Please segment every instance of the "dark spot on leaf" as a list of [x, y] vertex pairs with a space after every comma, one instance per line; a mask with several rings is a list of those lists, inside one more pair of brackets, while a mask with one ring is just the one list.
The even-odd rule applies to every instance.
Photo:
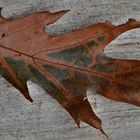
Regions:
[[86, 56], [78, 58], [75, 62], [75, 65], [83, 67], [86, 67], [92, 63], [92, 57], [90, 56]]
[[71, 62], [79, 58], [79, 57], [89, 55], [88, 53], [88, 49], [83, 45], [79, 45], [74, 48], [72, 48], [65, 50], [63, 50], [59, 52], [49, 54], [49, 56], [55, 59], [62, 59], [66, 61]]
[[24, 80], [22, 81], [27, 80], [28, 77], [29, 79], [29, 73], [25, 73], [25, 71], [27, 71], [25, 67], [25, 62], [22, 60], [17, 60], [11, 57], [5, 57], [5, 60], [12, 69], [14, 73], [15, 73], [18, 78], [19, 79]]
[[2, 38], [4, 38], [6, 35], [7, 34], [2, 34]]
[[27, 67], [31, 70], [30, 71], [35, 78], [37, 83], [45, 89], [49, 94], [55, 98], [61, 103], [67, 101], [67, 98], [63, 95], [61, 90], [49, 80], [40, 72], [32, 65], [30, 65]]
[[110, 74], [116, 73], [120, 71], [120, 69], [118, 65], [114, 63], [111, 63], [106, 65], [104, 64], [97, 64], [92, 67], [93, 70], [104, 73], [112, 73]]
[[100, 36], [99, 38], [98, 36], [98, 40], [99, 42], [103, 42], [105, 40], [105, 36]]
[[13, 83], [13, 79], [6, 68], [4, 68], [1, 64], [0, 67], [0, 73], [2, 76], [3, 77], [8, 81], [11, 83]]
[[96, 89], [99, 93], [103, 93], [107, 91], [110, 84], [110, 83], [107, 79], [97, 76], [93, 76], [93, 81], [96, 82], [96, 86], [95, 84]]
[[96, 41], [92, 40], [91, 40], [87, 42], [88, 47], [94, 47], [96, 45]]
[[63, 81], [63, 85], [68, 89], [69, 89], [70, 93], [76, 98], [78, 99], [79, 98], [80, 99], [85, 96], [86, 92], [86, 87], [80, 84], [80, 82], [75, 79], [68, 79]]
[[64, 69], [61, 69], [60, 67], [60, 69], [56, 67], [48, 65], [46, 65], [42, 66], [44, 67], [46, 71], [50, 73], [53, 77], [56, 77], [54, 78], [60, 81], [62, 81], [66, 79], [70, 78], [70, 74], [68, 70]]
[[87, 74], [79, 72], [75, 72], [75, 78], [79, 80], [80, 81], [81, 80], [86, 82], [87, 83], [86, 79], [88, 78]]
[[48, 55], [51, 57], [55, 59], [60, 59], [65, 61], [72, 62], [79, 66], [88, 66], [92, 61], [92, 57], [88, 52], [88, 48], [83, 45], [81, 45], [77, 46], [77, 47], [65, 50], [62, 50], [62, 51], [50, 54]]

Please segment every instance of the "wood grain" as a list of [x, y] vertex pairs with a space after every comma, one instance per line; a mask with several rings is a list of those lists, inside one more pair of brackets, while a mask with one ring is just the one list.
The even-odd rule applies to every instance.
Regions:
[[[29, 89], [34, 101], [33, 105], [27, 101], [19, 94], [17, 90], [12, 87], [8, 82], [1, 78], [0, 81], [0, 140], [107, 140], [100, 132], [85, 124], [82, 124], [81, 129], [78, 129], [74, 122], [66, 111], [60, 107], [58, 103], [47, 94], [38, 86], [30, 82], [28, 84]], [[106, 1], [104, 0], [86, 0], [86, 2], [83, 0], [42, 0], [27, 0], [0, 0], [0, 7], [4, 7], [2, 12], [5, 17], [10, 18], [17, 18], [21, 16], [24, 16], [33, 12], [46, 10], [55, 11], [65, 9], [71, 9], [71, 11], [56, 23], [45, 29], [52, 34], [58, 34], [70, 31], [71, 30], [84, 27], [99, 21], [112, 20], [114, 24], [119, 24], [123, 22], [127, 21], [128, 18], [134, 18], [139, 19], [140, 11], [140, 4], [139, 0], [117, 0], [119, 1], [111, 0]], [[106, 99], [96, 94], [94, 90], [91, 91], [88, 91], [88, 97], [94, 109], [99, 116], [103, 121], [103, 126], [106, 132], [110, 137], [109, 139], [114, 140], [140, 140], [140, 108], [130, 105], [121, 103], [117, 103]], [[124, 34], [108, 45], [104, 52], [109, 56], [117, 58], [138, 59], [140, 60], [140, 29], [130, 31]]]

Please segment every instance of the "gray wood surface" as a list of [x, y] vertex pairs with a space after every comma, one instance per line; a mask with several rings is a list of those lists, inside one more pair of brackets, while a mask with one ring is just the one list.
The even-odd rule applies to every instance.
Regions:
[[[34, 99], [34, 103], [30, 103], [14, 88], [7, 82], [2, 78], [0, 80], [0, 140], [108, 140], [106, 139], [115, 140], [140, 140], [140, 108], [130, 105], [122, 103], [117, 103], [104, 98], [97, 94], [92, 90], [87, 91], [89, 99], [91, 103], [93, 108], [98, 116], [103, 119], [103, 127], [106, 132], [109, 136], [109, 139], [104, 136], [97, 130], [83, 123], [80, 130], [76, 125], [68, 113], [53, 99], [39, 87], [29, 81], [28, 85], [31, 95]], [[46, 31], [52, 34], [58, 34], [70, 31], [75, 29], [82, 28], [91, 24], [98, 22], [103, 22], [107, 20], [110, 20], [116, 25], [126, 22], [130, 18], [134, 18], [140, 21], [140, 1], [138, 0], [67, 0], [0, 0], [0, 7], [3, 7], [2, 15], [7, 18], [18, 18], [29, 14], [38, 11], [49, 11], [53, 12], [66, 9], [72, 10], [59, 20], [59, 21], [48, 27], [46, 27]], [[140, 29], [130, 31], [125, 33], [115, 40], [108, 45], [105, 50], [106, 55], [117, 58], [134, 59], [140, 59]]]

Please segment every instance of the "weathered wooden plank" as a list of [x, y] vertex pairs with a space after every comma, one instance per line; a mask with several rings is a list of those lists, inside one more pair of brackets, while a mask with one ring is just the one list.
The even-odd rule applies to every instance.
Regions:
[[[39, 87], [30, 82], [28, 84], [30, 92], [35, 102], [32, 104], [27, 101], [21, 96], [17, 90], [13, 88], [10, 84], [1, 78], [0, 81], [0, 140], [69, 140], [107, 140], [100, 132], [85, 124], [82, 124], [81, 129], [78, 129], [76, 125], [69, 115], [65, 110], [61, 108], [59, 104], [46, 93]], [[119, 1], [111, 0], [74, 0], [21, 0], [0, 0], [0, 7], [4, 7], [2, 12], [5, 17], [17, 17], [21, 16], [26, 15], [33, 12], [40, 11], [48, 10], [52, 11], [57, 11], [63, 9], [70, 9], [72, 10], [56, 23], [46, 28], [49, 33], [53, 34], [58, 34], [89, 25], [95, 23], [99, 21], [102, 22], [108, 20], [112, 20], [114, 24], [126, 22], [128, 18], [133, 18], [140, 19], [140, 0], [117, 0]], [[103, 126], [106, 132], [110, 137], [111, 140], [140, 140], [140, 109], [134, 106], [122, 103], [117, 103], [104, 98], [96, 94], [93, 90], [88, 92], [88, 97], [94, 109], [98, 115], [102, 118], [103, 122]], [[121, 36], [114, 41], [106, 48], [105, 53], [111, 57], [115, 57], [131, 59], [140, 59], [140, 46], [139, 48], [140, 40], [140, 28], [126, 33]]]
[[30, 13], [33, 13], [37, 11], [44, 11], [48, 10], [51, 12], [53, 12], [61, 10], [70, 9], [71, 11], [59, 21], [49, 27], [54, 27], [49, 29], [50, 33], [58, 34], [64, 32], [79, 28], [95, 23], [99, 22], [103, 22], [107, 20], [112, 21], [113, 24], [118, 25], [118, 24], [126, 22], [129, 18], [134, 18], [138, 20], [140, 20], [140, 1], [138, 0], [85, 0], [57, 0], [21, 0], [23, 1], [17, 0], [1, 0], [0, 3], [1, 6], [4, 7], [2, 11], [3, 16], [7, 18], [12, 18], [24, 16]]

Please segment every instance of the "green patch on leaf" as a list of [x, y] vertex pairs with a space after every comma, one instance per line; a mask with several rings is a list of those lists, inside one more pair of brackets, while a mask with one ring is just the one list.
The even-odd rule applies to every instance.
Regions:
[[98, 36], [98, 40], [99, 42], [103, 42], [105, 40], [105, 36], [100, 36], [99, 38]]
[[92, 40], [91, 40], [87, 42], [87, 46], [89, 47], [93, 47], [97, 44], [96, 41]]
[[57, 80], [62, 81], [66, 79], [70, 78], [70, 72], [69, 71], [65, 69], [61, 69], [50, 65], [45, 65], [43, 66], [48, 73], [49, 71], [49, 75], [50, 74], [57, 79]]
[[19, 79], [23, 80], [27, 80], [29, 77], [29, 73], [25, 72], [27, 73], [24, 72], [27, 71], [25, 67], [25, 62], [22, 60], [17, 60], [11, 57], [6, 57], [4, 58], [5, 60], [12, 69], [14, 73], [15, 73], [18, 78]]
[[45, 89], [48, 93], [61, 102], [63, 102], [67, 101], [67, 99], [63, 94], [61, 90], [52, 82], [48, 79], [37, 69], [32, 65], [30, 65], [27, 67], [31, 70], [30, 71], [35, 78], [37, 83]]
[[66, 61], [73, 63], [78, 66], [82, 66], [86, 67], [92, 63], [92, 56], [89, 54], [88, 49], [87, 47], [83, 45], [81, 45], [77, 46], [77, 47], [64, 50], [62, 50], [62, 51], [49, 54], [49, 57], [51, 57], [55, 59], [58, 59]]
[[9, 80], [7, 81], [12, 81], [12, 78], [9, 74], [6, 68], [3, 67], [1, 63], [0, 66], [0, 73], [2, 76], [3, 77], [7, 79]]

